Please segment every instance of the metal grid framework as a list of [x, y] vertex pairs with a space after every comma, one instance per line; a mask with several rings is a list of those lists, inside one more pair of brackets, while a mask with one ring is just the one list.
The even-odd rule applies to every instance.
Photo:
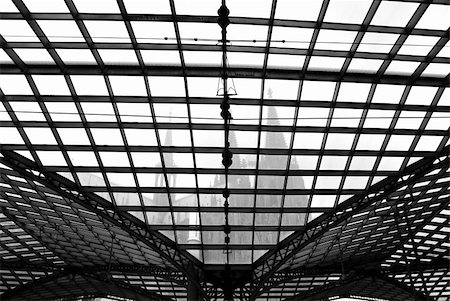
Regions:
[[[426, 1], [419, 0], [297, 1], [289, 0], [225, 1], [230, 13], [226, 47], [222, 47], [217, 11], [222, 1], [142, 0], [47, 0], [1, 0], [0, 5], [0, 229], [0, 295], [2, 300], [68, 300], [102, 297], [120, 300], [186, 300], [190, 298], [224, 300], [230, 282], [235, 300], [319, 300], [355, 296], [388, 300], [450, 300], [449, 244], [450, 220], [449, 129], [450, 124], [449, 53], [450, 6], [446, 0]], [[226, 55], [231, 110], [230, 141], [233, 163], [228, 171], [231, 266], [226, 265], [223, 198], [225, 172], [221, 163], [224, 146], [224, 126], [220, 116], [222, 55]]]

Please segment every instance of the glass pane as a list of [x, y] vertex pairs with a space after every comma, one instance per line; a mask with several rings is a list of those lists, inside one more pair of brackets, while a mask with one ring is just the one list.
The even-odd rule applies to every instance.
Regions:
[[294, 148], [297, 149], [320, 149], [322, 144], [323, 134], [321, 133], [297, 133], [295, 134], [294, 143]]
[[[268, 95], [268, 98], [272, 98], [272, 93], [273, 92], [273, 99], [296, 100], [297, 98], [299, 86], [299, 81], [295, 80], [287, 80], [271, 79], [265, 80], [264, 95]], [[269, 93], [270, 89], [272, 91]]]
[[181, 64], [179, 52], [175, 50], [140, 50], [140, 51], [144, 64], [148, 65], [163, 66], [180, 66]]
[[75, 21], [69, 20], [38, 20], [37, 22], [39, 26], [42, 30], [50, 42], [85, 42], [84, 38], [81, 33]]
[[62, 61], [66, 64], [86, 64], [91, 65], [96, 64], [96, 60], [92, 54], [91, 50], [85, 49], [56, 49], [57, 54], [59, 55]]
[[217, 15], [217, 11], [221, 5], [220, 0], [193, 0], [189, 1], [183, 0], [175, 0], [175, 10], [178, 15], [210, 15], [215, 16]]
[[310, 41], [313, 33], [313, 29], [286, 27], [274, 26], [272, 33], [270, 47], [289, 48], [300, 48], [305, 49], [309, 47]]
[[334, 30], [322, 29], [321, 28], [315, 45], [315, 49], [334, 50], [339, 50], [348, 51], [352, 46], [355, 38], [358, 32]]
[[33, 79], [41, 95], [71, 95], [65, 79], [63, 75], [32, 75]]
[[117, 96], [147, 96], [147, 93], [145, 85], [144, 78], [140, 76], [108, 76], [112, 87], [113, 93]]
[[70, 77], [74, 86], [75, 90], [78, 95], [91, 95], [95, 96], [108, 95], [107, 88], [103, 76], [97, 75], [71, 75]]
[[107, 121], [117, 122], [117, 121], [113, 107], [111, 103], [82, 103], [82, 108], [85, 115], [85, 117], [87, 121], [101, 122], [109, 122]]
[[138, 65], [138, 61], [135, 53], [133, 50], [117, 49], [99, 49], [98, 51], [101, 57], [104, 64], [107, 65]]
[[377, 73], [379, 69], [383, 63], [383, 60], [367, 59], [361, 59], [353, 58], [349, 66], [347, 71], [349, 72], [362, 73]]
[[298, 112], [297, 126], [325, 127], [327, 123], [327, 121], [329, 117], [329, 109], [327, 108], [302, 107], [300, 107], [300, 108]]
[[358, 143], [356, 149], [359, 150], [371, 150], [378, 151], [380, 150], [385, 138], [385, 135], [369, 134], [362, 134], [359, 136]]
[[120, 13], [120, 11], [116, 1], [114, 0], [98, 0], [93, 3], [92, 1], [88, 0], [73, 0], [74, 3], [79, 13]]
[[379, 6], [376, 13], [371, 21], [371, 25], [393, 26], [402, 27], [406, 26], [412, 16], [419, 5], [418, 3], [402, 2], [394, 1], [382, 1]]
[[0, 19], [0, 33], [7, 42], [39, 42], [39, 40], [32, 29], [25, 20]]
[[324, 18], [324, 22], [350, 23], [358, 24], [362, 23], [373, 1], [369, 0], [362, 1], [360, 0], [332, 0], [329, 4]]
[[161, 77], [151, 76], [153, 77], [148, 77], [149, 81], [150, 89], [152, 96], [162, 96], [185, 97], [185, 90], [184, 79], [181, 77]]
[[366, 32], [358, 47], [357, 51], [364, 52], [369, 52], [388, 53], [391, 49], [397, 40], [400, 35], [394, 34], [379, 33], [371, 32]]
[[399, 103], [405, 87], [400, 85], [380, 84], [379, 83], [376, 87], [372, 102], [381, 103], [392, 103], [396, 104]]
[[59, 135], [64, 145], [88, 145], [90, 144], [89, 139], [86, 133], [85, 129], [69, 128], [61, 128], [57, 129]]
[[325, 149], [342, 149], [347, 150], [351, 149], [355, 135], [353, 134], [330, 133], [329, 133], [327, 139], [325, 147]]
[[29, 139], [32, 144], [54, 145], [58, 143], [56, 141], [51, 130], [47, 128], [24, 128], [25, 132]]
[[398, 54], [426, 56], [434, 46], [439, 39], [439, 37], [422, 36], [414, 35], [410, 35], [406, 40], [403, 45], [398, 52]]
[[117, 129], [113, 129], [93, 128], [95, 129], [91, 129], [92, 134], [94, 138], [96, 145], [123, 145], [123, 140], [120, 131]]
[[304, 81], [302, 91], [302, 100], [304, 101], [308, 100], [331, 101], [333, 96], [336, 84], [335, 82], [313, 81]]
[[125, 5], [127, 13], [132, 14], [171, 14], [170, 5], [168, 0], [154, 0], [150, 1], [144, 0], [124, 0]]
[[55, 64], [55, 63], [49, 53], [44, 49], [34, 49], [18, 48], [13, 49], [16, 53], [24, 63], [31, 64]]
[[17, 95], [31, 95], [33, 94], [25, 76], [24, 75], [14, 74], [0, 74], [0, 87], [5, 95], [10, 95], [8, 94]]
[[386, 148], [387, 152], [392, 150], [397, 151], [408, 151], [415, 137], [416, 136], [408, 135], [391, 135], [391, 136], [387, 145]]
[[152, 129], [124, 129], [128, 145], [154, 146], [157, 145], [155, 133], [156, 132]]
[[275, 17], [277, 19], [305, 20], [308, 21], [316, 21], [318, 17], [322, 5], [322, 1], [312, 0], [304, 0], [300, 1], [292, 0], [278, 0], [277, 3]]
[[415, 28], [431, 29], [442, 30], [446, 30], [450, 27], [450, 22], [448, 17], [450, 14], [450, 6], [446, 5], [431, 4], [427, 9], [417, 24]]
[[125, 24], [121, 21], [105, 21], [89, 20], [87, 21], [83, 21], [93, 41], [93, 42], [104, 43], [131, 43]]

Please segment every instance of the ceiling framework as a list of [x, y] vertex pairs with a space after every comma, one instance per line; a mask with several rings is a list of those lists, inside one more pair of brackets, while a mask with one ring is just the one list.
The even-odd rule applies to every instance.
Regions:
[[[38, 5], [33, 0], [5, 0], [0, 3], [0, 294], [1, 300], [88, 300], [101, 297], [115, 300], [229, 300], [315, 300], [328, 300], [339, 297], [358, 297], [373, 300], [450, 300], [450, 176], [449, 171], [450, 83], [448, 1], [402, 0], [315, 1], [259, 0], [257, 5], [238, 0], [224, 1], [231, 14], [223, 37], [218, 12], [221, 0], [197, 0], [188, 5], [180, 0], [100, 0], [47, 0]], [[220, 117], [225, 94], [230, 107], [231, 120]], [[224, 170], [222, 153], [232, 152], [232, 164]], [[230, 193], [224, 213], [224, 189]], [[224, 230], [229, 231], [229, 243], [224, 243]]]

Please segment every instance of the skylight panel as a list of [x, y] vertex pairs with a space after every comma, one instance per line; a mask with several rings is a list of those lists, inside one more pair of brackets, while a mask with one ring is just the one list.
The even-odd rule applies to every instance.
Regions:
[[334, 133], [329, 133], [327, 137], [327, 140], [325, 145], [325, 149], [332, 149], [349, 150], [351, 149], [355, 135], [354, 134]]
[[186, 65], [189, 66], [211, 66], [218, 67], [222, 65], [222, 54], [221, 52], [211, 51], [183, 51], [184, 60]]
[[[111, 173], [111, 172], [106, 174], [109, 181], [109, 184], [113, 187], [135, 187], [136, 185], [133, 175], [134, 174], [128, 173]], [[138, 174], [138, 177], [142, 175]], [[144, 181], [144, 183], [149, 183], [145, 181]]]
[[180, 56], [178, 50], [140, 50], [140, 51], [144, 64], [148, 66], [181, 66]]
[[355, 24], [359, 24], [363, 22], [370, 7], [373, 2], [370, 0], [332, 0], [329, 4], [324, 18], [324, 22], [349, 23]]
[[166, 129], [163, 129], [159, 130], [161, 145], [166, 147], [177, 146], [183, 147], [187, 146], [191, 147], [191, 136], [189, 130], [178, 130]]
[[306, 126], [317, 127], [325, 127], [327, 123], [327, 121], [329, 117], [329, 108], [304, 107], [300, 107], [299, 112], [298, 110], [297, 125], [302, 127]]
[[422, 105], [428, 106], [432, 103], [434, 96], [435, 96], [438, 89], [437, 87], [415, 86], [413, 86], [410, 91], [406, 100], [405, 104]]
[[295, 133], [294, 139], [294, 143], [293, 147], [296, 149], [320, 149], [321, 147], [324, 134], [322, 133], [309, 133], [297, 132], [299, 133]]
[[25, 76], [20, 74], [0, 74], [0, 88], [5, 95], [31, 95], [33, 94]]
[[421, 76], [425, 76], [438, 77], [442, 78], [447, 76], [450, 72], [450, 64], [446, 63], [430, 63], [426, 69], [422, 72]]
[[0, 63], [4, 64], [5, 63], [13, 63], [12, 59], [10, 58], [6, 52], [2, 49], [0, 49]]
[[63, 75], [31, 75], [36, 85], [38, 90], [41, 95], [71, 95], [65, 79]]
[[184, 168], [193, 168], [194, 166], [192, 153], [163, 153], [165, 165], [165, 167], [170, 168], [177, 168], [175, 167]]
[[117, 121], [113, 107], [111, 103], [86, 102], [81, 104], [85, 117], [87, 121], [98, 122], [106, 122], [110, 121], [113, 122], [117, 122]]
[[363, 52], [388, 53], [389, 53], [392, 48], [396, 42], [399, 36], [398, 34], [377, 33], [373, 32], [366, 32], [363, 37], [356, 51]]
[[120, 49], [99, 49], [98, 51], [104, 64], [109, 65], [138, 65], [138, 61], [134, 50]]
[[264, 59], [264, 54], [262, 53], [257, 53], [235, 52], [227, 52], [227, 57], [229, 65], [231, 68], [236, 67], [245, 67], [262, 68]]
[[329, 208], [333, 207], [335, 203], [336, 197], [335, 195], [314, 195], [312, 198], [311, 204], [311, 208]]
[[29, 120], [33, 121], [45, 121], [45, 116], [43, 115], [38, 103], [36, 102], [10, 102], [10, 104], [17, 117], [20, 121], [25, 121]]
[[415, 130], [419, 128], [422, 122], [425, 115], [425, 112], [420, 112], [402, 111], [400, 114], [395, 127], [397, 129], [411, 129]]
[[111, 167], [130, 167], [130, 165], [127, 154], [124, 152], [99, 152], [100, 157], [103, 165], [106, 167], [110, 166]]
[[291, 106], [287, 107], [288, 106], [263, 106], [263, 116], [262, 125], [280, 125], [293, 126], [293, 120], [295, 112], [295, 108]]
[[[261, 79], [243, 78], [235, 78], [233, 79], [234, 87], [235, 85], [237, 95], [233, 97], [242, 98], [247, 98], [256, 99], [261, 97], [261, 93], [262, 81]], [[230, 81], [228, 81], [228, 85], [230, 85]]]
[[315, 189], [338, 189], [342, 178], [341, 176], [318, 176], [317, 179], [315, 187]]
[[25, 48], [13, 48], [16, 53], [24, 63], [29, 64], [55, 64], [55, 63], [50, 55], [47, 50], [43, 49]]
[[423, 135], [425, 136], [421, 136], [416, 146], [415, 151], [429, 151], [436, 152], [443, 139], [443, 137], [439, 136], [427, 136]]
[[362, 156], [353, 156], [352, 159], [349, 169], [350, 170], [372, 170], [374, 165], [376, 161], [376, 157]]
[[249, 148], [256, 148], [258, 143], [258, 133], [255, 131], [230, 131], [230, 137], [232, 134], [236, 138], [234, 142], [234, 140], [230, 140], [230, 147]]
[[131, 43], [127, 30], [123, 21], [107, 21], [89, 20], [84, 21], [84, 23], [89, 32], [90, 36], [94, 42], [103, 43]]
[[[232, 45], [253, 46], [265, 46], [266, 44], [268, 32], [268, 26], [258, 25], [236, 24], [230, 24], [227, 28], [227, 40], [231, 41]], [[222, 37], [219, 35], [219, 39]], [[219, 29], [221, 28], [217, 26]]]
[[450, 130], [450, 113], [448, 112], [442, 112], [444, 113], [438, 112], [434, 112], [429, 120], [425, 129], [428, 130], [434, 130], [432, 129], [441, 130]]
[[334, 109], [333, 115], [330, 127], [358, 127], [360, 120], [363, 111], [359, 109], [353, 109], [338, 108]]
[[397, 104], [399, 103], [405, 88], [404, 86], [400, 85], [382, 84], [378, 84], [376, 87], [372, 102], [377, 103], [392, 103]]
[[365, 176], [347, 176], [346, 175], [344, 184], [343, 189], [356, 189], [361, 190], [365, 189], [368, 183], [369, 178]]
[[223, 168], [223, 166], [221, 162], [222, 158], [221, 154], [211, 154], [199, 153], [195, 153], [196, 162], [197, 168]]
[[56, 51], [65, 65], [66, 64], [72, 65], [79, 64], [87, 64], [91, 65], [96, 64], [96, 61], [91, 51], [92, 50], [84, 49], [56, 49]]
[[144, 0], [124, 0], [125, 7], [128, 14], [171, 14], [171, 12], [169, 0], [154, 0], [150, 1]]
[[145, 85], [144, 78], [140, 76], [109, 76], [110, 81], [114, 95], [119, 96], [147, 96], [147, 93]]
[[358, 142], [356, 148], [358, 150], [364, 150], [379, 151], [381, 148], [385, 139], [385, 135], [373, 134], [361, 134], [359, 137]]
[[64, 0], [43, 0], [39, 1], [29, 0], [23, 0], [24, 3], [30, 12], [35, 13], [64, 13], [69, 12], [68, 8], [64, 2]]
[[133, 163], [135, 167], [149, 167], [151, 168], [156, 167], [160, 167], [162, 166], [160, 156], [160, 154], [155, 152], [132, 152], [131, 154]]
[[285, 19], [305, 21], [316, 21], [318, 17], [322, 5], [322, 1], [312, 0], [304, 0], [300, 1], [294, 0], [279, 0], [277, 2], [275, 16], [276, 19]]
[[270, 47], [289, 48], [296, 48], [307, 49], [309, 46], [311, 38], [313, 33], [313, 29], [306, 28], [288, 27], [274, 26], [272, 32]]
[[409, 21], [419, 5], [419, 3], [406, 2], [390, 1], [382, 1], [379, 6], [371, 22], [371, 25], [392, 26], [401, 27], [405, 27]]
[[403, 45], [398, 52], [398, 54], [413, 55], [426, 56], [431, 50], [439, 39], [439, 37], [422, 36], [414, 35], [410, 35], [406, 40]]
[[156, 146], [157, 142], [156, 138], [155, 131], [154, 129], [124, 129], [124, 130], [128, 145], [135, 146]]
[[186, 96], [185, 89], [184, 78], [180, 77], [164, 77], [152, 76], [148, 77], [150, 88], [151, 95], [154, 97], [161, 96], [184, 97]]
[[310, 60], [308, 65], [308, 69], [312, 71], [318, 70], [323, 71], [340, 71], [345, 61], [345, 58], [332, 57], [316, 56], [312, 56]]
[[153, 105], [157, 121], [158, 122], [173, 122], [178, 123], [187, 122], [188, 118], [187, 105], [183, 103], [184, 104], [161, 103], [154, 103]]
[[430, 4], [429, 6], [415, 27], [418, 28], [424, 29], [447, 30], [450, 25], [450, 9], [449, 5]]
[[378, 167], [378, 171], [399, 171], [404, 160], [404, 158], [402, 157], [393, 157], [383, 156]]
[[384, 110], [370, 109], [367, 114], [364, 123], [364, 127], [367, 128], [388, 128], [391, 123], [393, 117], [395, 113], [395, 111], [391, 110]]
[[150, 107], [148, 103], [117, 103], [117, 106], [120, 116], [122, 122], [146, 122], [151, 123], [152, 121]]
[[218, 78], [202, 77], [187, 77], [188, 88], [188, 92], [190, 97], [217, 97], [217, 89], [219, 80]]
[[96, 128], [92, 128], [91, 131], [96, 145], [123, 145], [123, 140], [120, 132], [119, 129], [114, 129]]
[[105, 82], [103, 76], [97, 75], [71, 75], [70, 77], [74, 86], [75, 90], [78, 95], [90, 95], [97, 96], [108, 95], [108, 93]]
[[39, 26], [42, 30], [50, 42], [85, 42], [84, 38], [75, 21], [69, 20], [37, 20]]
[[71, 162], [73, 166], [93, 166], [97, 167], [98, 163], [96, 158], [94, 152], [88, 151], [71, 151], [67, 152]]
[[176, 38], [174, 24], [171, 22], [147, 21], [132, 21], [131, 24], [133, 31], [138, 43], [176, 43]]
[[54, 145], [58, 144], [57, 143], [53, 135], [52, 131], [48, 128], [24, 128], [25, 131], [27, 136], [32, 144]]
[[[259, 106], [234, 105], [232, 103], [230, 106], [230, 111], [233, 118], [231, 121], [232, 124], [259, 124]], [[218, 115], [213, 115], [216, 116]]]
[[7, 111], [6, 110], [6, 109], [2, 103], [0, 103], [0, 121], [11, 121], [11, 119]]
[[299, 86], [299, 80], [291, 80], [271, 79], [266, 79], [264, 89], [264, 93], [266, 100], [270, 89], [271, 89], [273, 94], [273, 98], [275, 99], [296, 100], [297, 98]]
[[340, 84], [339, 92], [337, 97], [337, 101], [344, 102], [366, 102], [371, 86], [371, 84], [361, 83], [344, 82]]
[[24, 142], [19, 132], [16, 128], [10, 127], [2, 127], [1, 130], [2, 134], [0, 136], [0, 143], [3, 144], [24, 144]]
[[39, 40], [32, 29], [26, 21], [22, 20], [4, 19], [0, 19], [0, 33], [7, 42], [39, 42]]
[[[197, 23], [179, 22], [178, 25], [179, 26], [180, 38], [184, 44], [211, 44], [216, 45], [221, 38], [221, 31], [220, 27], [216, 24], [212, 23]], [[229, 35], [227, 35], [227, 39], [231, 39]]]
[[195, 147], [223, 147], [224, 143], [224, 132], [222, 131], [199, 130], [198, 130], [193, 130], [193, 134], [194, 144]]
[[81, 120], [76, 107], [74, 103], [70, 102], [46, 102], [45, 105], [53, 121], [81, 121]]
[[412, 75], [420, 64], [420, 62], [406, 61], [398, 61], [396, 60], [391, 62], [385, 72], [385, 74], [409, 75]]
[[295, 55], [274, 54], [270, 53], [268, 57], [267, 67], [269, 68], [282, 69], [298, 69], [298, 70], [302, 69], [305, 60], [305, 56]]
[[57, 130], [60, 137], [64, 145], [89, 145], [90, 143], [89, 139], [86, 133], [85, 129], [75, 128], [58, 128]]
[[295, 155], [291, 157], [290, 168], [290, 170], [315, 170], [317, 165], [318, 157], [319, 156], [305, 156]]
[[220, 115], [221, 111], [220, 107], [216, 105], [202, 104], [190, 104], [191, 122], [196, 123], [206, 123], [223, 124], [223, 120]]
[[[196, 15], [217, 16], [217, 12], [221, 4], [221, 0], [193, 0], [189, 1], [183, 0], [174, 0], [176, 15]], [[227, 6], [229, 6], [228, 4], [227, 2]]]
[[46, 166], [67, 166], [67, 163], [64, 158], [61, 152], [59, 151], [37, 151], [37, 154], [42, 164]]
[[18, 12], [18, 10], [12, 1], [13, 0], [3, 0], [5, 1], [0, 1], [0, 11], [3, 12], [7, 13], [10, 12], [14, 12], [14, 13]]
[[439, 57], [443, 57], [450, 58], [450, 42], [447, 42], [445, 45], [439, 52], [436, 56]]
[[345, 156], [323, 156], [322, 159], [319, 170], [344, 170], [347, 162], [347, 157]]
[[387, 152], [388, 151], [408, 151], [415, 137], [416, 136], [410, 135], [391, 135], [388, 143], [386, 147]]
[[304, 81], [303, 84], [301, 99], [303, 101], [316, 101], [314, 100], [323, 101], [330, 101], [332, 100], [336, 84], [335, 82], [315, 81]]
[[348, 72], [363, 73], [377, 73], [379, 69], [383, 63], [383, 60], [369, 59], [365, 59], [353, 58], [347, 70]]
[[270, 16], [271, 8], [272, 4], [272, 0], [248, 0], [244, 1], [238, 0], [228, 0], [226, 3], [230, 11], [230, 18], [235, 16], [239, 17], [262, 18], [268, 19]]
[[117, 0], [98, 0], [94, 1], [88, 0], [73, 0], [78, 12], [81, 13], [97, 13], [120, 14], [120, 10], [117, 4]]
[[340, 50], [347, 51], [351, 48], [355, 38], [358, 32], [349, 31], [335, 30], [321, 29], [320, 31], [315, 45], [315, 49], [332, 50]]

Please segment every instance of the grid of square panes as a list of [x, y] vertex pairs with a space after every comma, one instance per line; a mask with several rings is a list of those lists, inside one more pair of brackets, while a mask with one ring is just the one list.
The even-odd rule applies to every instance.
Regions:
[[[2, 134], [0, 144], [76, 182], [143, 220], [175, 241], [205, 263], [223, 263], [222, 202], [221, 193], [224, 186], [224, 171], [220, 163], [224, 139], [219, 110], [220, 73], [216, 69], [221, 66], [220, 33], [214, 17], [221, 1], [197, 1], [203, 9], [198, 10], [182, 1], [158, 1], [150, 3], [136, 0], [108, 1], [106, 6], [88, 5], [86, 0], [50, 1], [38, 6], [31, 1], [24, 1], [24, 7], [7, 0], [2, 3], [7, 17], [0, 19], [0, 36], [4, 42], [0, 60], [7, 68], [0, 74]], [[322, 213], [328, 211], [352, 195], [361, 193], [385, 177], [396, 174], [408, 165], [441, 149], [448, 141], [449, 110], [448, 65], [448, 21], [444, 21], [449, 6], [403, 1], [330, 1], [328, 6], [319, 1], [301, 1], [278, 0], [275, 7], [270, 0], [258, 4], [259, 10], [239, 5], [238, 1], [227, 1], [233, 18], [229, 30], [228, 64], [234, 69], [232, 85], [238, 94], [232, 98], [231, 146], [235, 157], [230, 172], [233, 263], [251, 263], [271, 247]], [[154, 19], [142, 20], [140, 13], [156, 14]], [[309, 73], [320, 75], [299, 79], [297, 75]], [[47, 15], [30, 13], [52, 12], [51, 20]], [[181, 15], [174, 23], [171, 14]], [[389, 75], [393, 80], [384, 80], [382, 75]], [[86, 66], [76, 72], [75, 65]], [[205, 16], [200, 23], [195, 15]], [[352, 4], [352, 14], [345, 12]], [[26, 75], [19, 73], [29, 67]], [[390, 17], [393, 10], [400, 13]]]

